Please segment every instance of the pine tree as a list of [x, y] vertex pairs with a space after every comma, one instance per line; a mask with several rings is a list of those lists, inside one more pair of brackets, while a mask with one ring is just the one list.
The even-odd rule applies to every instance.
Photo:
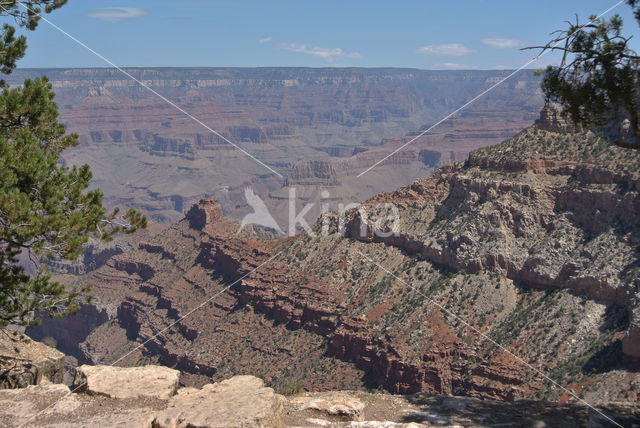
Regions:
[[[52, 280], [41, 263], [45, 258], [61, 258], [73, 260], [79, 255], [91, 235], [108, 241], [117, 232], [131, 233], [140, 227], [146, 227], [146, 218], [133, 208], [121, 216], [117, 209], [108, 215], [102, 203], [102, 193], [98, 190], [87, 191], [92, 175], [88, 165], [68, 167], [60, 164], [60, 155], [65, 149], [78, 145], [78, 134], [66, 134], [66, 127], [58, 121], [58, 111], [51, 85], [47, 77], [27, 79], [20, 88], [10, 88], [3, 80], [0, 98], [0, 328], [12, 324], [33, 326], [40, 321], [39, 314], [46, 313], [57, 316], [72, 313], [86, 297], [88, 289], [68, 290], [61, 284]], [[27, 30], [36, 30], [41, 12], [49, 13], [65, 4], [67, 0], [23, 0], [20, 5], [17, 1], [2, 1], [0, 16], [10, 17]], [[25, 55], [26, 37], [16, 37], [16, 28], [4, 23], [0, 44], [0, 73], [9, 74], [16, 66], [16, 62]], [[39, 268], [38, 274], [29, 276], [17, 260], [21, 254]]]
[[[640, 99], [639, 95], [640, 57], [629, 46], [630, 37], [625, 37], [622, 33], [623, 20], [617, 14], [608, 19], [591, 16], [588, 24], [580, 24], [577, 19], [575, 23], [568, 22], [570, 28], [553, 32], [556, 36], [544, 46], [527, 47], [523, 49], [540, 49], [541, 53], [547, 51], [562, 51], [563, 57], [560, 66], [549, 66], [543, 71], [542, 88], [547, 100], [559, 104], [564, 114], [577, 125], [592, 126], [604, 126], [614, 118], [627, 119], [630, 133], [627, 141], [617, 140], [617, 144], [640, 150]], [[627, 0], [627, 4], [633, 8], [635, 18], [640, 23], [640, 0]]]

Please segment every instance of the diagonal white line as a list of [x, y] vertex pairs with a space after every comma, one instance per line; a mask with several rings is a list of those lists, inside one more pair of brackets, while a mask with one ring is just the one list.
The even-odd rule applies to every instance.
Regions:
[[[101, 59], [157, 96], [205, 128], [242, 152], [278, 176], [282, 178], [282, 175], [247, 152], [201, 121], [118, 66], [47, 19], [43, 15], [37, 15], [54, 28], [97, 56]], [[455, 317], [479, 334], [508, 353], [544, 378], [586, 405], [617, 426], [622, 426], [579, 397], [550, 378], [541, 371], [528, 363], [468, 323], [457, 315], [446, 309], [414, 287], [398, 277], [390, 271], [358, 250], [361, 256], [413, 289], [442, 310]], [[230, 288], [237, 283], [280, 255], [285, 250], [282, 250], [228, 286], [213, 295], [202, 303], [174, 322], [110, 364], [113, 366], [195, 312]], [[548, 52], [545, 51], [462, 106], [390, 154], [357, 176], [361, 176], [425, 134], [450, 117], [454, 115], [517, 73], [530, 64], [536, 61]], [[82, 386], [81, 384], [50, 405], [33, 415], [20, 426], [24, 426], [30, 421], [50, 408]], [[598, 16], [599, 18], [625, 1], [621, 0]], [[16, 2], [26, 9], [31, 10], [25, 5], [21, 1]], [[1, 4], [0, 6], [3, 10], [7, 11]]]
[[[286, 250], [286, 247], [241, 277], [217, 292], [174, 322], [170, 324], [136, 347], [117, 359], [109, 365], [109, 367], [114, 366], [119, 362], [144, 346], [148, 343], [179, 323], [225, 292], [244, 279], [255, 272], [263, 266], [269, 263], [276, 258]], [[86, 384], [82, 383], [46, 407], [42, 409], [18, 426], [19, 428], [24, 426], [34, 419], [54, 406], [59, 402], [78, 390]], [[100, 373], [101, 371], [96, 372]]]
[[[158, 97], [221, 139], [237, 149], [247, 156], [279, 177], [284, 178], [281, 174], [236, 144], [231, 141], [215, 130], [182, 108], [135, 77], [96, 51], [49, 20], [41, 14], [36, 14], [41, 19], [66, 36], [95, 55], [102, 60]], [[27, 10], [33, 13], [33, 10], [18, 0], [18, 4]], [[7, 9], [0, 4], [0, 8], [8, 13]]]
[[[473, 98], [457, 109], [450, 113], [410, 140], [375, 163], [357, 176], [359, 178], [377, 166], [421, 137], [445, 121], [458, 113], [498, 86], [500, 85], [531, 64], [538, 61], [543, 56], [550, 52], [550, 50], [546, 50], [534, 58], [533, 58], [523, 65], [496, 83]], [[605, 15], [625, 1], [621, 0], [590, 21], [588, 25]], [[558, 41], [553, 47], [558, 46], [562, 41]]]
[[621, 425], [581, 398], [570, 390], [564, 387], [552, 379], [539, 369], [535, 367], [481, 331], [461, 317], [440, 304], [438, 302], [427, 296], [419, 289], [408, 283], [380, 264], [359, 250], [356, 250], [362, 257], [398, 280], [425, 298], [429, 303], [433, 304], [446, 313], [454, 317], [476, 333], [481, 336], [507, 353], [546, 380], [550, 381], [555, 386], [556, 386], [593, 410], [614, 424], [622, 428]]

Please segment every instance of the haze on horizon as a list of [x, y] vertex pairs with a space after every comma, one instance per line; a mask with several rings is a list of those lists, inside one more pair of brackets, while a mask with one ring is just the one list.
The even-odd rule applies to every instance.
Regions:
[[[535, 51], [520, 51], [521, 47], [546, 43], [552, 31], [566, 27], [565, 21], [577, 15], [585, 23], [591, 14], [599, 14], [614, 5], [616, 1], [588, 0], [510, 2], [506, 1], [466, 0], [453, 3], [409, 1], [392, 5], [383, 1], [325, 2], [319, 3], [284, 1], [265, 3], [254, 0], [240, 2], [228, 0], [184, 0], [180, 2], [149, 0], [96, 0], [82, 2], [71, 0], [68, 5], [46, 18], [117, 65], [124, 67], [249, 67], [272, 66], [321, 67], [403, 67], [428, 69], [514, 69], [521, 67], [535, 55]], [[18, 65], [22, 68], [47, 68], [104, 67], [109, 65], [44, 21], [36, 32], [30, 32], [28, 54]], [[638, 34], [638, 28], [628, 7], [621, 5], [608, 14], [618, 13], [624, 18], [626, 34]], [[558, 61], [558, 56], [548, 55], [530, 67], [538, 68]], [[638, 48], [638, 40], [632, 40], [632, 47]]]

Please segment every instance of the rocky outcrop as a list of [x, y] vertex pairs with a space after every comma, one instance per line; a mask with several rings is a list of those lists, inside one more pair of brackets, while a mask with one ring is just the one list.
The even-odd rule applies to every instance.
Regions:
[[40, 384], [44, 380], [54, 383], [61, 383], [64, 373], [65, 355], [59, 351], [46, 345], [22, 336], [10, 337], [5, 330], [0, 336], [0, 389], [24, 388], [30, 385]]
[[78, 275], [87, 273], [104, 265], [112, 257], [122, 253], [136, 249], [139, 241], [163, 230], [167, 226], [154, 223], [150, 221], [147, 228], [136, 231], [134, 234], [121, 234], [116, 236], [110, 241], [105, 242], [91, 237], [85, 246], [82, 253], [77, 260], [51, 259], [43, 260], [52, 274], [67, 274]]
[[305, 394], [292, 398], [291, 403], [298, 406], [299, 410], [313, 410], [327, 415], [340, 416], [357, 421], [363, 421], [363, 411], [365, 408], [365, 403], [353, 395], [345, 392], [334, 392], [323, 393], [310, 395]]
[[[97, 396], [76, 389], [73, 394], [66, 385], [45, 384], [21, 389], [0, 391], [0, 425], [5, 426], [66, 427], [133, 426], [143, 428], [213, 427], [322, 427], [341, 428], [352, 427], [419, 428], [431, 426], [470, 427], [477, 426], [556, 426], [566, 424], [578, 426], [606, 426], [612, 421], [623, 426], [634, 426], [640, 416], [638, 408], [621, 405], [590, 409], [578, 404], [562, 405], [545, 402], [524, 401], [508, 403], [459, 397], [418, 394], [407, 396], [349, 391], [334, 391], [322, 393], [302, 393], [287, 397], [275, 394], [273, 390], [264, 386], [262, 380], [251, 376], [235, 376], [221, 382], [205, 385], [201, 388], [181, 388], [173, 396], [150, 396], [147, 387], [153, 380], [137, 377], [141, 384], [129, 383], [130, 397], [146, 397], [136, 398]], [[146, 367], [138, 367], [153, 378], [153, 371], [145, 371]], [[109, 373], [119, 377], [118, 369]], [[105, 366], [94, 369], [106, 370]]]
[[208, 225], [214, 224], [223, 218], [222, 209], [215, 199], [202, 199], [199, 203], [193, 206], [186, 215], [186, 217], [189, 221], [190, 227], [199, 230], [203, 230]]
[[155, 398], [160, 399], [168, 399], [177, 393], [180, 371], [158, 366], [149, 366], [125, 368], [110, 366], [95, 366], [83, 365], [76, 368], [73, 389], [95, 395], [102, 395], [110, 398], [121, 399]]
[[264, 387], [261, 380], [250, 376], [237, 376], [219, 383], [206, 385], [202, 389], [188, 388], [177, 389], [178, 371], [160, 367], [117, 368], [108, 366], [80, 367], [77, 381], [89, 383], [85, 388], [75, 387], [73, 395], [65, 385], [44, 385], [22, 389], [12, 393], [0, 393], [0, 425], [5, 426], [15, 426], [27, 423], [31, 426], [130, 426], [154, 428], [201, 427], [251, 427], [255, 426], [284, 427], [283, 414], [284, 397], [278, 395], [270, 388]]
[[144, 280], [148, 280], [152, 278], [155, 274], [155, 269], [151, 266], [149, 264], [137, 262], [133, 262], [129, 260], [124, 259], [114, 260], [114, 265], [115, 269], [125, 272], [130, 275], [136, 274], [140, 276]]
[[91, 241], [85, 248], [78, 260], [71, 261], [69, 260], [45, 260], [45, 263], [49, 268], [52, 273], [59, 274], [68, 274], [79, 275], [98, 268], [106, 263], [108, 259], [116, 255], [133, 249], [133, 247], [124, 242], [119, 241], [107, 243], [103, 243], [95, 241]]
[[334, 186], [338, 184], [337, 176], [334, 167], [330, 162], [321, 160], [316, 160], [312, 161], [307, 161], [296, 163], [287, 177], [284, 186], [309, 185]]
[[153, 423], [154, 427], [163, 428], [189, 427], [193, 426], [226, 428], [262, 426], [278, 428], [284, 427], [283, 414], [283, 398], [274, 393], [273, 389], [264, 387], [262, 380], [251, 376], [237, 376], [219, 383], [206, 385], [202, 389], [188, 388], [183, 388], [169, 402], [166, 410], [157, 415]]
[[144, 139], [144, 143], [139, 146], [141, 150], [157, 156], [176, 156], [190, 160], [195, 160], [195, 150], [193, 142], [189, 139], [173, 137], [167, 137], [156, 134], [147, 134]]
[[538, 128], [546, 131], [558, 133], [575, 132], [577, 129], [575, 125], [569, 121], [567, 117], [563, 115], [560, 108], [552, 103], [547, 102], [540, 112], [540, 117], [535, 122], [535, 124]]

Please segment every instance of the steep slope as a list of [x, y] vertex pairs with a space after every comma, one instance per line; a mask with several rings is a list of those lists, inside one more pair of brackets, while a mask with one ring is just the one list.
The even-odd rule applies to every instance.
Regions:
[[[87, 337], [85, 325], [77, 325], [80, 360], [108, 364], [133, 349], [122, 365], [156, 361], [182, 370], [184, 383], [199, 383], [236, 374], [255, 374], [282, 392], [293, 384], [312, 390], [343, 388], [382, 387], [395, 393], [426, 392], [511, 400], [526, 397], [567, 401], [573, 397], [541, 376], [540, 372], [591, 402], [638, 401], [640, 342], [637, 311], [638, 260], [639, 154], [612, 146], [591, 132], [567, 134], [548, 131], [550, 124], [543, 121], [502, 144], [473, 152], [468, 162], [441, 168], [436, 174], [399, 190], [374, 197], [361, 209], [347, 212], [342, 222], [337, 212], [314, 226], [315, 236], [306, 233], [286, 240], [267, 241], [236, 234], [237, 226], [223, 218], [219, 204], [207, 199], [192, 208], [185, 220], [143, 243], [138, 250], [114, 256], [105, 266], [75, 281], [93, 283], [100, 308], [115, 308]], [[60, 321], [47, 321], [34, 335], [55, 335]], [[383, 219], [392, 212], [389, 202], [397, 208], [398, 222]]]

